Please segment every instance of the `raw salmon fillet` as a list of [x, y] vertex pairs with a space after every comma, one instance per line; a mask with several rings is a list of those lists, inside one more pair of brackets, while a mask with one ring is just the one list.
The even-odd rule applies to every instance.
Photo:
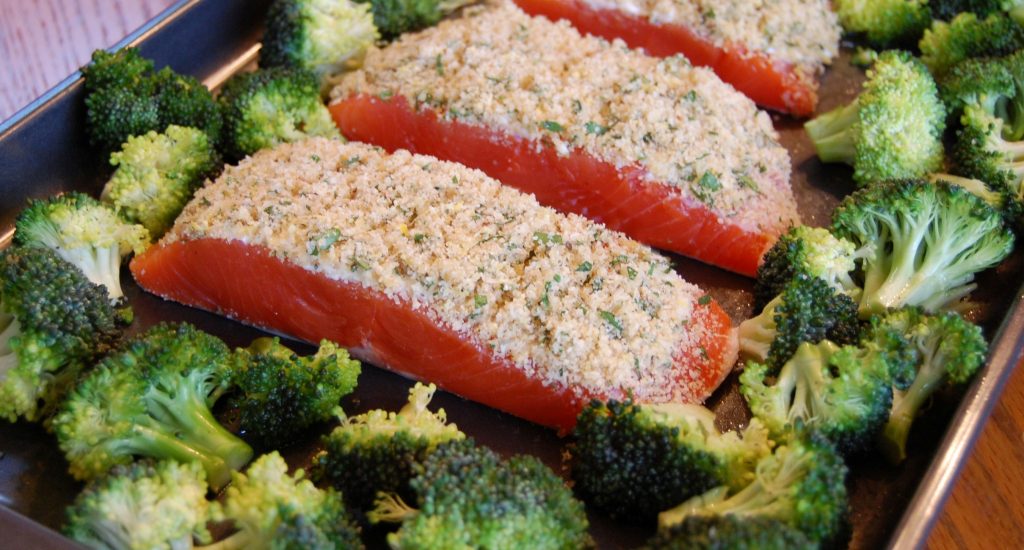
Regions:
[[504, 183], [535, 195], [542, 204], [588, 217], [643, 242], [753, 277], [761, 257], [782, 231], [799, 222], [789, 181], [789, 154], [779, 144], [769, 117], [707, 69], [691, 67], [682, 56], [660, 59], [599, 38], [582, 36], [567, 23], [528, 16], [513, 5], [500, 3], [368, 52], [363, 68], [346, 75], [332, 92], [331, 112], [345, 137], [378, 145], [390, 151], [402, 149], [455, 161], [481, 170]]
[[693, 64], [712, 68], [718, 76], [761, 106], [800, 116], [813, 115], [817, 102], [817, 78], [838, 54], [841, 31], [837, 17], [825, 0], [514, 0], [526, 13], [545, 16], [553, 20], [566, 19], [581, 31], [611, 40], [618, 38], [655, 56], [685, 55]]
[[581, 407], [592, 398], [632, 397], [643, 402], [701, 402], [717, 387], [736, 361], [736, 338], [727, 316], [714, 301], [671, 269], [668, 260], [643, 245], [578, 216], [561, 214], [479, 172], [456, 164], [402, 152], [390, 155], [368, 145], [316, 139], [256, 153], [199, 191], [164, 239], [131, 262], [131, 270], [140, 286], [157, 295], [307, 341], [334, 340], [361, 359], [543, 425], [570, 430]]

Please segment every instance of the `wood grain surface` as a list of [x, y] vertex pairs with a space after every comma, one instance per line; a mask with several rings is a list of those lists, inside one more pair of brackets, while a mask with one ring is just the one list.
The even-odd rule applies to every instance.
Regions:
[[[85, 63], [94, 49], [111, 45], [172, 4], [176, 0], [0, 0], [0, 121], [5, 119]], [[926, 545], [935, 550], [970, 548], [1024, 548], [1024, 373], [1018, 368], [1007, 385]]]

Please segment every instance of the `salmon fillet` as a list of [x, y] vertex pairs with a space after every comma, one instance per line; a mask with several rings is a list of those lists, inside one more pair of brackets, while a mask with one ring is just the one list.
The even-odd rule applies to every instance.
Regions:
[[257, 153], [200, 190], [165, 237], [130, 264], [140, 286], [157, 295], [307, 341], [334, 340], [361, 359], [543, 425], [570, 430], [581, 407], [592, 398], [633, 397], [642, 402], [696, 402], [707, 398], [730, 370], [736, 358], [736, 338], [727, 316], [715, 302], [672, 270], [667, 259], [648, 248], [578, 216], [561, 214], [473, 169], [405, 152], [390, 155], [368, 145], [316, 139]]
[[535, 195], [542, 204], [588, 217], [650, 245], [676, 252], [753, 277], [762, 255], [784, 230], [799, 221], [789, 179], [789, 154], [779, 144], [769, 116], [707, 69], [691, 67], [683, 56], [655, 59], [617, 43], [582, 36], [567, 23], [528, 16], [513, 5], [499, 4], [402, 39], [384, 48], [369, 51], [362, 69], [346, 75], [332, 92], [331, 112], [345, 137], [378, 145], [390, 151], [404, 149], [455, 161], [481, 170], [504, 183]]

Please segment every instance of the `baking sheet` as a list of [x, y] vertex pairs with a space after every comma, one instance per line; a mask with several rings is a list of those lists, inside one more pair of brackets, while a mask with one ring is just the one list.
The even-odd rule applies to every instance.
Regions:
[[[1017, 301], [1022, 274], [1021, 254], [1014, 254], [1005, 264], [980, 278], [975, 315], [993, 341], [990, 362], [959, 403], [955, 395], [937, 399], [928, 416], [917, 423], [909, 441], [909, 459], [899, 467], [890, 467], [875, 453], [850, 460], [852, 548], [874, 548], [889, 544], [903, 547], [920, 544], [935, 518], [958, 470], [1011, 369], [1019, 361], [1024, 337], [1024, 309]], [[40, 197], [73, 189], [97, 193], [110, 172], [105, 162], [90, 151], [85, 135], [81, 80], [69, 79], [33, 107], [0, 127], [0, 243], [9, 236], [14, 218], [27, 197]], [[267, 2], [197, 0], [181, 2], [147, 28], [125, 41], [139, 44], [143, 55], [214, 85], [252, 60]], [[74, 547], [73, 543], [41, 528], [59, 529], [65, 507], [82, 487], [66, 473], [66, 465], [53, 439], [36, 425], [0, 423], [0, 530], [15, 547]], [[567, 473], [562, 457], [565, 442], [549, 430], [440, 391], [435, 400], [466, 433], [503, 454], [526, 453], [536, 455], [556, 471]], [[808, 225], [826, 225], [833, 206], [853, 188], [848, 168], [819, 164], [797, 121], [777, 115], [774, 122], [793, 160], [793, 184], [802, 217]], [[188, 321], [225, 339], [230, 345], [241, 346], [264, 333], [217, 316], [162, 301], [139, 290], [124, 269], [124, 289], [136, 312], [135, 331], [161, 321]], [[678, 270], [689, 280], [707, 289], [737, 322], [751, 314], [750, 279], [676, 256]], [[356, 392], [342, 403], [350, 415], [373, 408], [398, 409], [404, 402], [409, 381], [383, 370], [366, 367]], [[822, 111], [846, 102], [857, 94], [863, 73], [849, 64], [847, 53], [822, 80]], [[653, 526], [615, 524], [599, 513], [591, 513], [592, 531], [601, 548], [630, 548], [642, 542], [653, 532]], [[733, 375], [709, 401], [723, 429], [741, 426], [748, 415]], [[318, 434], [313, 435], [283, 453], [293, 467], [305, 467], [318, 446]], [[383, 545], [382, 531], [371, 531], [371, 545]], [[313, 348], [296, 342], [295, 349], [307, 353]]]

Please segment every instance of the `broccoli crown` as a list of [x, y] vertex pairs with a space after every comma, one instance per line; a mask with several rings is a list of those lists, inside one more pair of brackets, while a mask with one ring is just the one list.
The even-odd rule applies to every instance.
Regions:
[[419, 510], [411, 509], [394, 495], [381, 494], [376, 509], [369, 514], [370, 521], [402, 521], [400, 529], [388, 536], [389, 545], [394, 549], [417, 548], [548, 548], [573, 549], [593, 546], [588, 533], [588, 521], [582, 504], [574, 498], [560, 477], [534, 457], [520, 455], [504, 461], [490, 449], [478, 446], [469, 438], [440, 445], [422, 464], [416, 466], [411, 485], [417, 496]]
[[918, 39], [931, 20], [931, 15], [927, 6], [930, 0], [835, 0], [834, 5], [841, 24], [845, 31], [853, 33], [864, 34], [868, 42], [877, 47], [888, 47], [911, 44]]
[[879, 439], [879, 443], [883, 452], [893, 463], [904, 460], [907, 439], [912, 423], [923, 405], [935, 391], [945, 386], [965, 384], [984, 363], [987, 347], [981, 328], [967, 321], [956, 312], [945, 312], [930, 316], [918, 308], [904, 308], [890, 311], [873, 320], [873, 324], [881, 328], [903, 333], [917, 353], [917, 359], [909, 377], [899, 386], [904, 389], [895, 391], [891, 415]]
[[975, 273], [995, 265], [1008, 255], [1013, 247], [1014, 237], [999, 213], [975, 195], [958, 186], [917, 180], [905, 180], [870, 186], [848, 196], [833, 213], [833, 232], [855, 243], [863, 252], [863, 294], [859, 306], [861, 317], [906, 305], [921, 306], [930, 312], [949, 307], [976, 287], [972, 282]]
[[61, 447], [69, 461], [71, 474], [79, 479], [92, 479], [115, 465], [130, 463], [134, 455], [202, 462], [211, 486], [217, 490], [230, 479], [230, 472], [246, 464], [253, 454], [249, 446], [221, 426], [209, 409], [229, 384], [228, 364], [231, 353], [222, 341], [187, 324], [160, 324], [129, 341], [118, 351], [106, 357], [70, 392], [52, 423]]
[[984, 181], [1002, 196], [1010, 218], [1019, 222], [1024, 216], [1024, 140], [1007, 138], [1005, 134], [1012, 134], [1012, 129], [1001, 117], [991, 114], [981, 107], [969, 104], [964, 110], [953, 153], [957, 171], [965, 176]]
[[407, 498], [413, 498], [409, 484], [414, 464], [421, 464], [440, 444], [466, 437], [455, 424], [448, 424], [443, 408], [433, 413], [427, 408], [436, 388], [433, 384], [428, 386], [418, 383], [410, 389], [408, 403], [397, 413], [377, 409], [354, 417], [347, 418], [323, 440], [325, 449], [314, 458], [314, 478], [328, 482], [341, 491], [350, 505], [363, 510], [371, 508], [377, 492], [396, 493]]
[[149, 233], [144, 227], [126, 222], [111, 209], [86, 194], [76, 192], [40, 200], [32, 200], [16, 219], [14, 243], [23, 246], [49, 248], [82, 271], [89, 280], [96, 284], [105, 286], [112, 301], [124, 297], [120, 282], [120, 268], [122, 258], [132, 252], [141, 253], [149, 243]]
[[289, 476], [287, 464], [276, 451], [257, 458], [244, 473], [232, 472], [232, 484], [227, 489], [223, 506], [214, 509], [214, 519], [232, 521], [237, 532], [211, 546], [219, 550], [229, 550], [251, 548], [286, 549], [314, 548], [319, 549], [348, 548], [362, 548], [358, 528], [350, 519], [340, 494], [331, 489], [321, 490], [308, 480], [301, 469]]
[[463, 6], [469, 4], [473, 0], [354, 0], [360, 3], [368, 3], [372, 5], [373, 18], [374, 22], [384, 39], [391, 40], [404, 33], [416, 31], [436, 24], [444, 17]]
[[716, 516], [691, 516], [665, 530], [661, 530], [644, 545], [641, 550], [815, 550], [819, 547], [800, 531], [776, 519], [757, 516], [740, 518], [734, 515], [720, 515]]
[[83, 369], [112, 348], [120, 337], [117, 314], [109, 302], [105, 289], [88, 281], [81, 272], [49, 249], [31, 249], [15, 246], [0, 253], [0, 416], [12, 422], [20, 416], [33, 421], [49, 416]]
[[257, 338], [248, 349], [239, 349], [236, 354], [236, 367], [232, 374], [232, 383], [237, 392], [232, 401], [239, 411], [241, 430], [261, 447], [277, 447], [285, 445], [310, 425], [330, 419], [339, 405], [341, 398], [354, 391], [360, 371], [360, 362], [349, 358], [347, 351], [326, 340], [322, 341], [316, 354], [308, 357], [299, 357], [276, 338]]
[[932, 27], [926, 31], [919, 44], [922, 61], [934, 75], [938, 77], [943, 75], [958, 63], [972, 58], [1008, 55], [1024, 46], [1024, 28], [1005, 15], [994, 14], [982, 19], [973, 13], [962, 13], [948, 22], [937, 20], [933, 22]]
[[1010, 3], [1005, 0], [928, 0], [928, 6], [933, 18], [937, 19], [946, 20], [954, 19], [959, 13], [968, 12], [982, 17], [1002, 11], [1005, 4]]
[[940, 95], [950, 114], [958, 117], [969, 104], [982, 108], [988, 114], [1005, 113], [1007, 102], [1017, 94], [1017, 86], [1007, 63], [999, 59], [967, 59], [953, 66], [940, 81]]
[[828, 337], [841, 344], [857, 342], [859, 332], [859, 326], [857, 305], [849, 295], [835, 292], [834, 288], [823, 280], [803, 273], [797, 273], [783, 289], [779, 295], [767, 304], [760, 314], [741, 323], [739, 327], [739, 337], [740, 351], [743, 356], [763, 362], [774, 372], [791, 357], [799, 345], [805, 342], [815, 343]]
[[770, 451], [767, 433], [756, 421], [740, 439], [735, 433], [721, 434], [715, 426], [713, 412], [699, 405], [642, 405], [614, 400], [604, 403], [595, 400], [582, 410], [573, 433], [574, 438], [572, 475], [576, 489], [585, 502], [605, 510], [613, 517], [641, 521], [652, 519], [660, 512], [712, 487], [730, 482], [744, 484], [751, 480], [756, 461]]
[[67, 510], [67, 522], [63, 533], [89, 547], [123, 550], [147, 550], [157, 548], [191, 548], [193, 536], [206, 543], [211, 539], [206, 527], [210, 512], [204, 471], [198, 462], [153, 461], [145, 460], [126, 465], [116, 466], [107, 474], [90, 482]]
[[238, 159], [262, 149], [286, 142], [293, 142], [310, 136], [341, 137], [326, 107], [321, 101], [315, 77], [308, 71], [283, 68], [271, 68], [235, 75], [224, 85], [219, 100], [223, 108], [225, 120], [224, 133], [224, 150], [229, 157]]
[[847, 494], [845, 484], [847, 469], [842, 459], [828, 441], [816, 433], [809, 433], [799, 426], [797, 432], [787, 441], [761, 460], [756, 467], [757, 476], [749, 485], [731, 495], [727, 487], [718, 487], [691, 499], [659, 515], [659, 528], [665, 530], [693, 516], [735, 516], [740, 520], [756, 517], [781, 521], [800, 531], [810, 539], [826, 546], [844, 533], [847, 520]]
[[219, 167], [219, 156], [205, 133], [200, 130], [171, 124], [162, 134], [152, 130], [144, 135], [129, 137], [121, 150], [111, 155], [110, 163], [117, 168], [103, 190], [101, 200], [112, 205], [126, 220], [144, 226], [153, 238], [158, 238], [170, 228], [174, 220], [206, 176], [212, 176]]
[[819, 116], [804, 125], [820, 157], [823, 162], [844, 162], [854, 167], [854, 181], [861, 185], [892, 179], [918, 177], [940, 169], [943, 159], [942, 135], [945, 127], [945, 110], [939, 98], [935, 82], [925, 66], [906, 51], [885, 51], [867, 73], [867, 79], [860, 95], [851, 103]]
[[856, 268], [856, 247], [849, 241], [836, 237], [827, 229], [800, 225], [792, 228], [780, 237], [764, 256], [758, 270], [754, 287], [755, 307], [761, 309], [782, 292], [794, 277], [800, 273], [824, 280], [837, 292], [845, 293], [854, 298], [858, 298], [860, 290], [852, 279], [851, 274]]
[[357, 65], [361, 62], [366, 50], [378, 40], [379, 34], [373, 22], [370, 5], [343, 0], [274, 0], [268, 11], [260, 56], [260, 67], [288, 67], [312, 71], [321, 79]]
[[[162, 132], [170, 124], [202, 129], [214, 143], [219, 139], [221, 128], [221, 113], [211, 94], [202, 83], [192, 77], [178, 74], [167, 68], [154, 72], [152, 63], [141, 58], [136, 50], [129, 48], [115, 54], [94, 53], [95, 72], [93, 66], [85, 67], [86, 85], [90, 92], [86, 99], [87, 115], [87, 127], [91, 143], [105, 152], [117, 151], [131, 136], [143, 135], [150, 131]], [[90, 71], [95, 73], [90, 86]]]

